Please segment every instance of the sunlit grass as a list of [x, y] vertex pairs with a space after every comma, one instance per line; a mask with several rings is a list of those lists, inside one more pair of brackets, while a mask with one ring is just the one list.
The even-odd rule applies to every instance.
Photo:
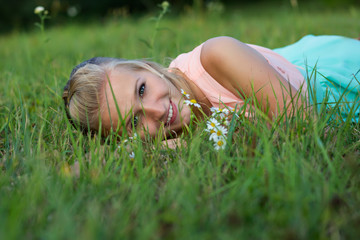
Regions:
[[289, 44], [307, 34], [337, 34], [357, 38], [360, 31], [359, 21], [360, 9], [356, 8], [341, 10], [293, 10], [286, 8], [261, 9], [239, 8], [220, 16], [207, 13], [200, 15], [191, 12], [179, 17], [167, 16], [160, 23], [152, 50], [147, 45], [154, 33], [154, 21], [150, 21], [150, 15], [139, 19], [109, 19], [104, 22], [92, 22], [88, 24], [73, 24], [45, 29], [45, 38], [35, 29], [30, 33], [16, 32], [0, 37], [0, 56], [0, 168], [0, 239], [85, 239], [112, 238], [219, 239], [238, 239], [242, 238], [260, 239], [322, 239], [335, 238], [356, 239], [360, 234], [358, 227], [360, 219], [360, 167], [360, 129], [358, 124], [329, 122], [324, 114], [315, 119], [307, 113], [287, 121], [280, 121], [269, 128], [266, 119], [260, 116], [254, 121], [244, 118], [237, 119], [239, 128], [232, 132], [232, 142], [225, 151], [216, 151], [202, 131], [207, 127], [205, 122], [182, 138], [187, 144], [175, 150], [164, 148], [159, 139], [153, 144], [142, 144], [139, 140], [131, 143], [134, 159], [125, 145], [110, 138], [103, 144], [100, 138], [81, 135], [67, 122], [61, 99], [62, 91], [73, 66], [83, 60], [95, 56], [107, 56], [129, 58], [150, 58], [166, 65], [178, 54], [191, 49], [208, 38], [220, 35], [230, 35], [243, 41], [274, 48]]

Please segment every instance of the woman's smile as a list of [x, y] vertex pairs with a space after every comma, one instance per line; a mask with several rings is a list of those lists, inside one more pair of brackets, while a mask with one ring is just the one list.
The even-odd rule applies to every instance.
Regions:
[[123, 132], [121, 126], [125, 125], [120, 123], [125, 121], [126, 130], [130, 132], [134, 131], [139, 132], [140, 136], [145, 136], [145, 132], [151, 136], [157, 136], [159, 131], [164, 126], [164, 134], [168, 136], [175, 133], [180, 133], [184, 125], [190, 124], [190, 108], [184, 104], [184, 100], [180, 91], [171, 83], [166, 79], [149, 71], [144, 70], [138, 71], [130, 71], [122, 68], [121, 71], [117, 70], [110, 72], [108, 77], [109, 81], [105, 84], [105, 94], [106, 98], [102, 105], [101, 118], [105, 129], [109, 130], [110, 128], [119, 129], [119, 133]]
[[167, 120], [165, 124], [165, 126], [170, 126], [175, 121], [178, 114], [178, 111], [176, 105], [170, 100], [169, 110], [168, 111]]

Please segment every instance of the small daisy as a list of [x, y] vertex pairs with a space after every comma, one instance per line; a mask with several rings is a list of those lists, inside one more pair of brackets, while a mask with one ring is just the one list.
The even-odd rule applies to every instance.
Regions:
[[135, 153], [133, 152], [132, 151], [129, 155], [129, 156], [132, 161], [135, 157]]
[[219, 138], [220, 136], [224, 136], [226, 135], [228, 130], [224, 127], [222, 126], [218, 126], [215, 131], [216, 131], [216, 134]]
[[224, 149], [226, 145], [225, 139], [224, 138], [219, 138], [214, 144], [215, 151], [216, 150]]
[[197, 108], [201, 108], [201, 107], [197, 102], [195, 99], [190, 99], [192, 100], [186, 100], [184, 101], [186, 105], [192, 106], [190, 105], [197, 107]]
[[225, 118], [227, 114], [228, 115], [229, 114], [229, 110], [225, 108], [219, 108], [213, 107], [210, 109], [212, 112], [212, 116], [220, 116], [221, 118]]
[[190, 96], [187, 92], [182, 89], [181, 90], [181, 94], [188, 99], [190, 98]]
[[134, 133], [132, 137], [129, 137], [130, 140], [136, 140], [137, 138], [137, 133]]
[[210, 110], [212, 113], [216, 113], [217, 112], [219, 108], [213, 107], [211, 107]]
[[209, 140], [212, 141], [217, 142], [218, 141], [218, 137], [215, 130], [210, 130], [210, 135]]
[[[216, 133], [215, 129], [206, 129], [205, 131], [210, 133], [209, 141], [210, 140], [212, 139], [212, 135]], [[216, 136], [215, 134], [214, 137]]]
[[209, 140], [214, 140], [216, 142], [220, 139], [225, 137], [227, 133], [227, 129], [226, 128], [222, 126], [218, 126], [218, 127], [215, 128], [217, 129], [212, 129], [215, 131], [210, 135]]
[[122, 148], [126, 148], [125, 149], [129, 146], [128, 144], [129, 140], [127, 139], [123, 140], [117, 147], [117, 150], [120, 151], [121, 151]]
[[209, 118], [211, 119], [207, 121], [207, 129], [210, 130], [214, 129], [215, 128], [220, 125], [218, 121], [214, 118]]
[[222, 113], [226, 115], [228, 115], [230, 113], [229, 109], [225, 108], [219, 108], [218, 112], [221, 114]]
[[239, 118], [239, 116], [235, 111], [235, 109], [230, 107], [229, 109], [230, 113], [238, 118]]

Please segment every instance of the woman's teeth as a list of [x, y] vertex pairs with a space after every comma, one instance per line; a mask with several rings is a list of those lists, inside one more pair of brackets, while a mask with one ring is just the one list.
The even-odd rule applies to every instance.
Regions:
[[166, 124], [169, 124], [171, 119], [173, 115], [173, 109], [171, 103], [170, 105], [169, 112]]

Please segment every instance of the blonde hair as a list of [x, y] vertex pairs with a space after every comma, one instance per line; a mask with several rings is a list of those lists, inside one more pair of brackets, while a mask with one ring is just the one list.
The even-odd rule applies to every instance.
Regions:
[[[95, 133], [99, 131], [100, 110], [101, 104], [104, 98], [104, 88], [107, 77], [113, 70], [125, 69], [137, 71], [146, 70], [168, 81], [178, 89], [183, 89], [192, 96], [194, 96], [188, 84], [184, 75], [179, 69], [167, 69], [156, 63], [143, 60], [129, 60], [110, 58], [93, 58], [78, 65], [72, 72], [68, 82], [64, 89], [63, 96], [67, 116], [71, 124], [80, 129], [85, 133], [90, 132]], [[102, 135], [106, 135], [105, 131], [102, 130]]]

